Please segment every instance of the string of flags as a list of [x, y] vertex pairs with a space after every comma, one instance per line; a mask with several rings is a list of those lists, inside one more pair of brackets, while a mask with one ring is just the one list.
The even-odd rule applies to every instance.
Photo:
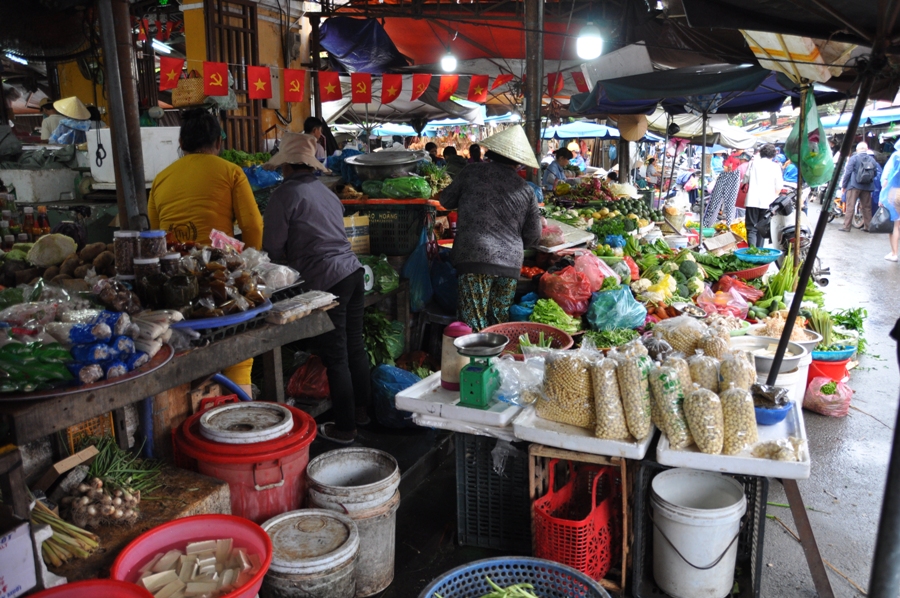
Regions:
[[[228, 96], [228, 64], [223, 62], [203, 62], [203, 72], [204, 94], [208, 96]], [[471, 75], [466, 100], [477, 103], [485, 103], [490, 92], [512, 81], [516, 77], [511, 74], [499, 74], [491, 84], [489, 75]], [[271, 99], [273, 95], [270, 68], [262, 66], [247, 66], [247, 91], [249, 99], [256, 100]], [[300, 102], [304, 100], [306, 69], [283, 68], [282, 73], [283, 98], [285, 102]], [[160, 57], [159, 90], [163, 91], [175, 89], [182, 76], [185, 59]], [[322, 102], [341, 100], [344, 96], [340, 82], [340, 73], [333, 71], [319, 71], [319, 89]], [[369, 73], [351, 73], [351, 103], [371, 103], [373, 99], [372, 81], [374, 76]], [[377, 76], [381, 78], [381, 104], [388, 104], [396, 100], [403, 90], [403, 74], [382, 74]], [[449, 101], [458, 91], [460, 75], [439, 75], [437, 101], [442, 102]], [[421, 97], [431, 84], [433, 74], [412, 74], [411, 102]], [[547, 94], [552, 97], [559, 94], [564, 86], [564, 72], [547, 73]], [[576, 71], [569, 73], [578, 91], [583, 92], [590, 91], [583, 74]]]

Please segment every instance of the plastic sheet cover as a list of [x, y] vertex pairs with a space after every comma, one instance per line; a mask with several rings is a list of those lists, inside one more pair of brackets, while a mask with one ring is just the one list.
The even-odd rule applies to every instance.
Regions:
[[337, 70], [349, 72], [359, 72], [379, 74], [392, 70], [409, 66], [408, 62], [400, 53], [380, 23], [374, 19], [355, 19], [347, 17], [333, 17], [324, 21], [320, 30], [322, 48], [328, 51], [330, 58]]

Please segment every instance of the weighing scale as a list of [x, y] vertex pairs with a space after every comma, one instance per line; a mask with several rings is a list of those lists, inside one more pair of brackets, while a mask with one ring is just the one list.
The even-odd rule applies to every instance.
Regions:
[[487, 409], [494, 394], [501, 384], [499, 373], [492, 359], [500, 354], [509, 342], [509, 338], [503, 335], [492, 333], [477, 333], [462, 336], [454, 340], [454, 344], [459, 354], [470, 358], [469, 364], [463, 367], [460, 372], [460, 398], [459, 405], [479, 409]]

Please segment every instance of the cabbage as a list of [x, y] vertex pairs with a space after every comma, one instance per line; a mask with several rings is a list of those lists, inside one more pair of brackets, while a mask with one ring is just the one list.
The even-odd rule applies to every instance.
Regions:
[[27, 261], [39, 267], [48, 267], [61, 264], [67, 257], [75, 253], [77, 248], [74, 240], [67, 236], [59, 234], [50, 234], [39, 238], [28, 252], [26, 257]]

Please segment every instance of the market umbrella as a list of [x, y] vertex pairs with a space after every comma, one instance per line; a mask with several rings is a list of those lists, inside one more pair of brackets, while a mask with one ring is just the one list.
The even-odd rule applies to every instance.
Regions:
[[620, 134], [618, 129], [608, 126], [590, 122], [579, 121], [555, 126], [550, 126], [545, 129], [542, 135], [542, 139], [565, 139], [588, 138], [615, 139], [619, 138]]

